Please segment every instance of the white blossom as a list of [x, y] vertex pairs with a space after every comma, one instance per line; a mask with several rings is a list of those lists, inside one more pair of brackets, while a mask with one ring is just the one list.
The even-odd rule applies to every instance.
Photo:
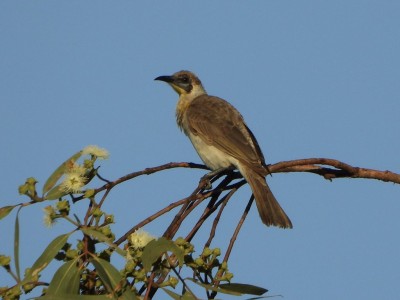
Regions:
[[91, 155], [95, 156], [100, 159], [106, 159], [109, 157], [109, 153], [106, 149], [98, 147], [99, 146], [93, 145], [88, 145], [90, 146], [86, 146], [82, 151], [82, 155]]
[[129, 239], [131, 244], [133, 248], [137, 249], [139, 248], [143, 248], [151, 241], [155, 239], [155, 237], [151, 235], [147, 232], [140, 228], [130, 235]]

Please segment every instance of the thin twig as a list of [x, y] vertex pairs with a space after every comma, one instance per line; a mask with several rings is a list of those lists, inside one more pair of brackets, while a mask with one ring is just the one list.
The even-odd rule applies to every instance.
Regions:
[[[190, 242], [194, 236], [201, 226], [207, 219], [218, 207], [221, 203], [226, 197], [225, 195], [222, 200], [218, 202], [217, 201], [223, 191], [227, 190], [227, 187], [229, 183], [233, 180], [231, 175], [232, 173], [233, 172], [229, 172], [225, 179], [221, 181], [217, 187], [215, 188], [212, 196], [208, 204], [203, 213], [196, 224], [186, 237], [186, 241]], [[218, 175], [214, 177], [219, 179], [219, 173]]]
[[221, 205], [222, 204], [215, 218], [214, 219], [212, 227], [210, 231], [209, 237], [204, 247], [209, 247], [215, 235], [216, 229], [223, 211], [224, 211], [225, 208], [228, 202], [231, 197], [236, 191], [236, 189], [232, 189], [221, 201]]
[[119, 245], [127, 239], [127, 237], [138, 229], [142, 227], [156, 219], [161, 216], [175, 208], [187, 202], [192, 201], [189, 196], [187, 197], [171, 204], [145, 219], [137, 224], [133, 227], [116, 241], [115, 244]]
[[225, 262], [227, 262], [229, 258], [234, 244], [236, 240], [242, 226], [246, 218], [254, 200], [254, 195], [251, 195], [251, 196], [245, 209], [240, 220], [239, 221], [233, 234], [223, 260]]
[[[107, 189], [99, 203], [100, 204], [97, 204], [95, 208], [101, 208], [101, 207], [108, 195], [111, 190], [112, 189]], [[89, 226], [91, 226], [95, 218], [95, 216], [93, 215], [91, 215], [91, 218], [89, 222]]]
[[180, 276], [179, 272], [177, 272], [174, 266], [174, 259], [170, 259], [172, 258], [166, 253], [167, 258], [168, 262], [170, 265], [172, 270], [178, 278], [182, 283], [184, 288], [195, 298], [193, 299], [198, 299], [187, 284], [186, 283], [184, 279]]
[[[157, 172], [175, 168], [192, 168], [208, 170], [210, 169], [204, 165], [192, 163], [182, 162], [172, 162], [159, 166], [155, 167], [147, 168], [143, 170], [131, 173], [121, 177], [114, 181], [105, 184], [99, 188], [95, 189], [94, 192], [95, 195], [100, 192], [107, 189], [111, 189], [115, 186], [124, 182], [143, 175], [149, 175]], [[81, 196], [74, 199], [74, 203], [83, 199], [84, 199], [84, 196]]]
[[[251, 195], [251, 196], [242, 215], [242, 216], [238, 223], [232, 236], [228, 247], [224, 257], [223, 262], [228, 262], [229, 258], [235, 242], [242, 226], [254, 201], [254, 195]], [[219, 279], [222, 275], [224, 271], [223, 272], [221, 268], [217, 273], [215, 277], [214, 284], [216, 286], [218, 286], [220, 281], [219, 280]], [[215, 298], [217, 292], [212, 292], [210, 298]]]

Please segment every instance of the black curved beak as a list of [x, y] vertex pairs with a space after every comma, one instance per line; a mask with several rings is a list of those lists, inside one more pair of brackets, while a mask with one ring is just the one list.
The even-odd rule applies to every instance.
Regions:
[[174, 81], [174, 80], [173, 76], [160, 76], [154, 79], [155, 80], [163, 81], [169, 83], [175, 82]]

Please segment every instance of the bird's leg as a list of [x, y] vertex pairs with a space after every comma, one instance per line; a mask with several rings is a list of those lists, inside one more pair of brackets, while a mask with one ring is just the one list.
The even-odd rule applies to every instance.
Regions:
[[206, 190], [208, 190], [212, 188], [212, 186], [211, 179], [216, 176], [220, 175], [229, 171], [233, 171], [235, 168], [234, 166], [231, 166], [227, 167], [223, 167], [212, 171], [206, 174], [201, 178], [200, 182], [204, 182], [205, 184], [204, 186]]
[[268, 173], [267, 172], [267, 177], [269, 174], [272, 178], [272, 174], [269, 169], [270, 164], [264, 166]]

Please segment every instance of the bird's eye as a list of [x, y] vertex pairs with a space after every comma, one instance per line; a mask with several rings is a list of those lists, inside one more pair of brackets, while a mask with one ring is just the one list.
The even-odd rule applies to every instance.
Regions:
[[183, 83], [188, 83], [189, 81], [189, 80], [188, 76], [184, 75], [186, 76], [183, 76], [180, 78]]

